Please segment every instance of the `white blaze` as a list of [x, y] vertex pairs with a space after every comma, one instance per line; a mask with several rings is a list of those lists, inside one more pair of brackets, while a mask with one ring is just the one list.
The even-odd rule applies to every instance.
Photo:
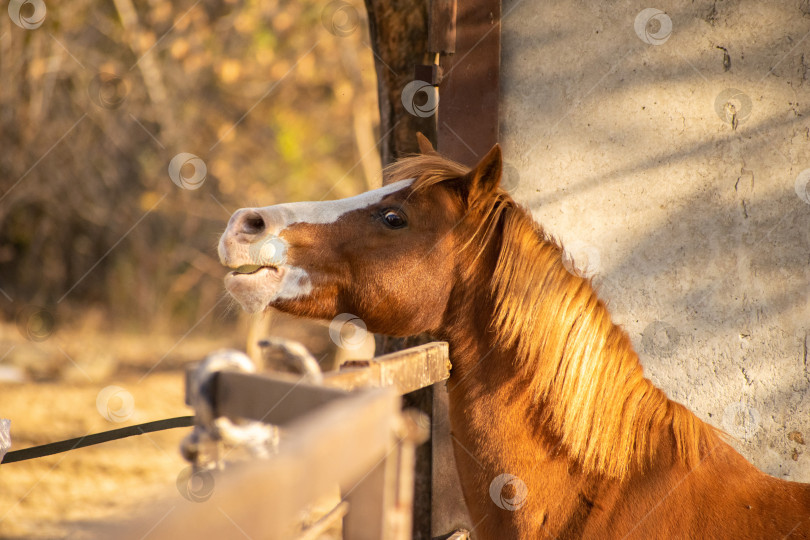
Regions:
[[[297, 223], [318, 224], [331, 224], [347, 213], [369, 207], [381, 201], [384, 197], [397, 192], [411, 185], [415, 179], [406, 179], [348, 198], [329, 201], [287, 203], [252, 209], [265, 219], [267, 230], [265, 236], [249, 245], [241, 244], [226, 246], [226, 234], [221, 239], [219, 245], [220, 260], [243, 260], [247, 258], [251, 264], [272, 265], [280, 265], [284, 267], [284, 273], [280, 284], [277, 288], [261, 281], [255, 284], [252, 295], [239, 300], [248, 312], [260, 310], [269, 303], [279, 299], [289, 299], [306, 296], [312, 292], [312, 281], [304, 268], [286, 265], [287, 242], [278, 235], [289, 226]], [[226, 258], [229, 251], [231, 256]]]
[[[327, 224], [335, 222], [342, 216], [350, 212], [371, 206], [379, 202], [386, 196], [399, 191], [411, 185], [415, 179], [406, 179], [351, 197], [330, 201], [284, 203], [270, 207], [284, 218], [282, 222], [275, 225], [279, 228], [275, 234], [279, 234], [284, 228], [296, 223], [321, 224]], [[274, 299], [287, 299], [306, 296], [312, 291], [311, 281], [307, 272], [301, 268], [289, 266], [281, 287]], [[286, 242], [279, 238], [284, 244], [284, 253], [287, 247]]]
[[326, 224], [335, 222], [344, 214], [376, 204], [388, 195], [394, 193], [411, 185], [414, 179], [406, 179], [349, 198], [330, 201], [286, 203], [260, 209], [277, 211], [284, 217], [283, 224], [279, 224], [279, 231], [286, 227], [295, 223]]

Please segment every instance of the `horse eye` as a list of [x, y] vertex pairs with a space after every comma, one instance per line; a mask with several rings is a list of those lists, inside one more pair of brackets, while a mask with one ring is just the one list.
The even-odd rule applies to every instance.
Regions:
[[403, 228], [406, 224], [404, 218], [394, 211], [388, 210], [383, 213], [383, 219], [386, 225], [394, 229]]

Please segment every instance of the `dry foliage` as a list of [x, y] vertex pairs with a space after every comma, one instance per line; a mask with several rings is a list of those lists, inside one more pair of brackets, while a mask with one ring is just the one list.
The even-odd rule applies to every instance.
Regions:
[[[367, 189], [376, 177], [374, 72], [362, 8], [311, 1], [159, 0], [77, 0], [67, 3], [46, 2], [47, 14], [40, 28], [25, 30], [0, 13], [0, 230], [0, 309], [10, 318], [26, 304], [48, 305], [62, 324], [92, 304], [103, 309], [109, 322], [187, 327], [205, 316], [222, 296], [221, 270], [214, 246], [230, 212], [241, 206], [302, 199], [337, 198]], [[181, 189], [169, 179], [168, 162], [180, 152], [193, 153], [204, 161], [208, 174], [199, 190]], [[221, 325], [228, 302], [222, 302], [207, 320]]]

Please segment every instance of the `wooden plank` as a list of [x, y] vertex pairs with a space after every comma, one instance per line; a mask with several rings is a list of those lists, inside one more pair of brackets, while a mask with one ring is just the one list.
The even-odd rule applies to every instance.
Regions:
[[449, 378], [451, 367], [448, 344], [444, 342], [434, 342], [409, 349], [389, 354], [372, 361], [372, 365], [378, 365], [380, 370], [379, 379], [381, 386], [393, 385], [402, 394], [426, 387]]
[[366, 474], [394, 452], [399, 443], [394, 435], [400, 418], [400, 399], [392, 389], [370, 389], [351, 394], [326, 404], [289, 424], [277, 455], [272, 459], [242, 464], [216, 476], [211, 497], [204, 502], [189, 502], [175, 494], [157, 504], [152, 512], [134, 522], [114, 525], [98, 534], [97, 538], [141, 539], [146, 536], [151, 540], [173, 540], [177, 538], [214, 539], [243, 537], [279, 540], [293, 537], [301, 512], [307, 504], [332, 491], [335, 485], [341, 485], [344, 492], [350, 492], [361, 483]]
[[260, 374], [231, 371], [224, 371], [215, 375], [215, 410], [217, 415], [233, 419], [244, 418], [282, 426], [324, 405], [347, 395], [343, 390], [305, 383], [275, 374]]
[[[197, 368], [197, 364], [194, 364], [186, 368], [184, 382], [185, 396], [184, 400], [185, 404], [191, 406], [191, 384], [193, 384], [194, 378], [194, 374]], [[285, 381], [294, 384], [300, 381], [301, 377], [287, 372], [274, 372], [260, 371], [256, 374], [265, 375], [269, 375], [274, 380]]]
[[449, 350], [446, 342], [434, 342], [384, 355], [367, 361], [368, 365], [363, 367], [354, 367], [336, 372], [324, 373], [324, 385], [345, 390], [352, 390], [359, 387], [394, 387], [402, 395], [431, 385], [449, 378], [450, 371]]
[[347, 391], [352, 391], [363, 388], [378, 386], [374, 384], [372, 370], [367, 367], [352, 367], [350, 368], [342, 368], [338, 371], [324, 373], [324, 379], [323, 384], [328, 387], [341, 389]]
[[[451, 369], [448, 346], [446, 342], [433, 342], [374, 358], [364, 365], [325, 373], [323, 386], [300, 382], [300, 377], [284, 373], [270, 373], [253, 374], [231, 371], [220, 372], [215, 383], [216, 407], [219, 413], [234, 418], [239, 417], [260, 420], [270, 423], [282, 424], [298, 414], [311, 410], [319, 405], [343, 396], [345, 392], [361, 388], [393, 387], [402, 395], [447, 379]], [[191, 374], [194, 368], [186, 371], [186, 404], [189, 404]]]
[[386, 517], [392, 506], [392, 488], [390, 481], [392, 474], [391, 466], [393, 461], [389, 455], [375, 465], [351, 491], [342, 495], [349, 503], [350, 511], [344, 519], [343, 526], [344, 537], [353, 540], [381, 540], [386, 537], [387, 527]]
[[348, 540], [411, 540], [411, 509], [413, 502], [414, 439], [408, 439], [393, 449], [362, 480], [353, 490], [343, 495], [354, 511], [348, 513], [344, 521], [344, 538]]
[[461, 490], [461, 485], [456, 465], [449, 419], [449, 401], [446, 387], [438, 385], [434, 389], [432, 436], [433, 451], [432, 456], [433, 460], [431, 529], [432, 537], [438, 537], [445, 538], [449, 534], [460, 529], [472, 530], [472, 525]]
[[[413, 519], [414, 515], [418, 515], [415, 506], [415, 494], [418, 486], [416, 481], [417, 448], [429, 447], [429, 431], [424, 429], [418, 413], [414, 417], [415, 422], [411, 427], [411, 436], [407, 439], [412, 443], [400, 445], [398, 449], [397, 493], [395, 501], [396, 505], [389, 520], [393, 522], [393, 530], [397, 531], [403, 540], [415, 540], [417, 531], [415, 530], [416, 524]], [[402, 415], [407, 418], [407, 414], [414, 412], [409, 409]]]
[[418, 494], [412, 504], [412, 516], [413, 528], [411, 540], [429, 540], [433, 539], [432, 530], [432, 478], [433, 470], [432, 446], [429, 427], [432, 420], [433, 409], [434, 389], [439, 386], [444, 386], [444, 381], [403, 395], [403, 407], [410, 411], [416, 410], [421, 413], [421, 425], [426, 428], [427, 436], [425, 441], [416, 447], [414, 455], [416, 467], [413, 473], [412, 483], [414, 492]]

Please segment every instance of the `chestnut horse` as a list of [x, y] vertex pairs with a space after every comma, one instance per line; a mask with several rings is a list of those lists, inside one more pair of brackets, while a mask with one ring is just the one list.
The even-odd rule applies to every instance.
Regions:
[[225, 277], [226, 289], [251, 313], [271, 308], [306, 317], [328, 319], [347, 312], [362, 318], [370, 331], [403, 337], [426, 332], [449, 343], [453, 369], [448, 385], [455, 455], [464, 496], [479, 538], [781, 539], [810, 537], [810, 486], [776, 479], [757, 470], [727, 444], [719, 433], [647, 380], [626, 331], [615, 325], [588, 280], [568, 272], [562, 262], [562, 248], [499, 185], [502, 170], [501, 153], [496, 145], [472, 171], [440, 156], [420, 137], [421, 154], [402, 159], [386, 169], [387, 186], [348, 199], [241, 209], [233, 214], [218, 246], [222, 264], [234, 270]]

